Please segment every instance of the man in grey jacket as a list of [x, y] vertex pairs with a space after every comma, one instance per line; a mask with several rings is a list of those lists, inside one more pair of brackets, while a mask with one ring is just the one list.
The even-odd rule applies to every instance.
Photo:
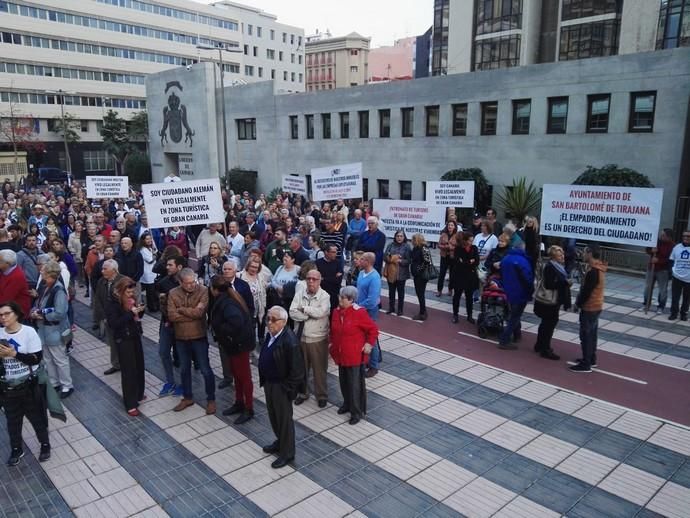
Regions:
[[24, 271], [28, 285], [30, 290], [35, 290], [37, 285], [39, 274], [39, 257], [44, 256], [38, 248], [37, 239], [36, 235], [27, 235], [25, 239], [24, 246], [17, 254], [17, 264]]

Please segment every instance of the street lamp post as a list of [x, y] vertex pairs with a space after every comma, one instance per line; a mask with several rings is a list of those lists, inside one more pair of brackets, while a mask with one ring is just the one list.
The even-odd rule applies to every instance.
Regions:
[[57, 93], [61, 98], [60, 107], [61, 105], [61, 117], [62, 123], [63, 137], [65, 156], [65, 167], [70, 175], [70, 177], [72, 172], [71, 167], [71, 160], [69, 152], [67, 135], [67, 131], [65, 119], [64, 104], [64, 96], [67, 94], [71, 94], [74, 92], [67, 92], [61, 89], [54, 91], [47, 91], [47, 93]]
[[223, 146], [224, 154], [224, 173], [226, 181], [226, 187], [227, 189], [228, 157], [227, 134], [227, 125], [225, 99], [224, 86], [223, 50], [230, 52], [241, 53], [242, 51], [238, 49], [232, 49], [220, 44], [216, 47], [198, 44], [195, 48], [205, 50], [218, 50], [219, 56], [220, 71], [221, 93], [222, 115]]

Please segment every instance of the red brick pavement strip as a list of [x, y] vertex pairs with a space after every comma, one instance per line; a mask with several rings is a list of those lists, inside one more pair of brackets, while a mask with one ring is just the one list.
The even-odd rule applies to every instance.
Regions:
[[[565, 389], [689, 426], [690, 420], [690, 372], [603, 351], [597, 352], [597, 361], [600, 369], [647, 383], [643, 384], [594, 371], [590, 374], [569, 372], [566, 361], [572, 361], [580, 356], [580, 344], [557, 340], [552, 341], [553, 348], [561, 357], [561, 361], [552, 361], [541, 358], [532, 351], [537, 334], [524, 332], [518, 350], [500, 350], [493, 344], [476, 337], [476, 326], [469, 324], [462, 316], [459, 324], [451, 324], [449, 312], [428, 308], [428, 320], [421, 325], [414, 321], [380, 313], [379, 322], [382, 331], [467, 358], [509, 372], [547, 383]], [[414, 314], [418, 306], [405, 302], [406, 314]], [[385, 372], [385, 350], [383, 368]], [[386, 307], [387, 298], [382, 306]]]

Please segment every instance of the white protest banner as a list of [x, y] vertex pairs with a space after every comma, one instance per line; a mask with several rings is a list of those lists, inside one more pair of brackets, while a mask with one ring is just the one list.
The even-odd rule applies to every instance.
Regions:
[[663, 198], [663, 188], [644, 188], [545, 184], [543, 188], [541, 216], [542, 221], [541, 233], [547, 235], [647, 247], [656, 246]]
[[283, 192], [288, 192], [302, 195], [306, 197], [307, 195], [307, 180], [305, 176], [282, 175], [282, 186], [281, 188]]
[[421, 233], [427, 241], [437, 242], [441, 231], [445, 227], [446, 208], [438, 205], [431, 205], [424, 201], [394, 200], [375, 199], [374, 204], [374, 210], [379, 214], [380, 222], [379, 228], [384, 232], [386, 236], [392, 238], [398, 229], [403, 229], [409, 240], [414, 233]]
[[129, 184], [128, 177], [124, 176], [87, 176], [86, 180], [87, 198], [91, 199], [112, 198], [127, 198], [129, 195]]
[[431, 204], [439, 205], [447, 207], [453, 207], [470, 208], [474, 207], [474, 181], [433, 181], [426, 183], [426, 200]]
[[311, 169], [312, 196], [314, 201], [360, 198], [364, 197], [363, 196], [362, 163], [356, 163]]
[[164, 228], [179, 225], [197, 225], [213, 223], [222, 223], [225, 219], [219, 178], [172, 182], [142, 185], [142, 191], [150, 228]]

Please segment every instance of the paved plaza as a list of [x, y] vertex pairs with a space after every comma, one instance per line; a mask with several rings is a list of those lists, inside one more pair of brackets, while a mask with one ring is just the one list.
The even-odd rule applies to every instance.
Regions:
[[[336, 411], [340, 402], [336, 368], [330, 364], [328, 407], [320, 410], [313, 399], [296, 408], [297, 460], [289, 467], [274, 471], [260, 447], [273, 441], [262, 393], [255, 375], [256, 418], [238, 427], [220, 413], [232, 403], [233, 389], [218, 391], [219, 414], [205, 416], [203, 382], [198, 372], [194, 376], [196, 406], [174, 414], [175, 398], [157, 398], [164, 373], [157, 354], [158, 319], [144, 317], [144, 344], [148, 401], [141, 405], [142, 417], [128, 418], [121, 402], [119, 376], [103, 376], [110, 359], [105, 343], [92, 333], [88, 299], [79, 296], [75, 304], [76, 335], [71, 367], [77, 391], [66, 402], [68, 423], [50, 420], [53, 457], [43, 465], [37, 462], [38, 445], [28, 424], [23, 435], [31, 451], [17, 468], [0, 467], [0, 513], [4, 516], [292, 516], [297, 517], [370, 516], [405, 517], [409, 516], [598, 517], [690, 516], [690, 327], [687, 322], [668, 323], [667, 316], [640, 312], [642, 283], [637, 279], [611, 273], [600, 330], [599, 373], [575, 374], [568, 372], [566, 361], [578, 357], [577, 314], [562, 315], [554, 347], [564, 361], [541, 360], [531, 350], [537, 321], [529, 310], [519, 351], [500, 351], [488, 340], [479, 340], [470, 324], [451, 325], [449, 297], [436, 298], [430, 290], [430, 319], [422, 324], [411, 320], [415, 299], [410, 285], [404, 318], [386, 315], [381, 318], [383, 361], [379, 375], [367, 381], [369, 404], [367, 419], [352, 427]], [[211, 348], [213, 371], [221, 373], [217, 349]], [[0, 457], [10, 454], [7, 440], [0, 441]], [[2, 418], [0, 436], [7, 437]]]

